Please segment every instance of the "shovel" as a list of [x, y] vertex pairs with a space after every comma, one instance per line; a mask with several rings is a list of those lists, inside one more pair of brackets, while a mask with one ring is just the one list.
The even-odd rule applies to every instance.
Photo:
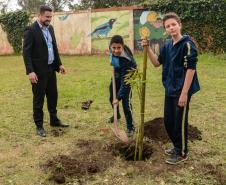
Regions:
[[[114, 122], [113, 127], [111, 127], [112, 130], [116, 137], [119, 139], [123, 142], [128, 142], [129, 140], [128, 136], [127, 135], [124, 130], [120, 130], [117, 125], [118, 125], [117, 114], [117, 104], [113, 104], [113, 110]], [[115, 74], [114, 67], [113, 70], [112, 78], [113, 94], [113, 100], [117, 99], [116, 98], [116, 89]]]

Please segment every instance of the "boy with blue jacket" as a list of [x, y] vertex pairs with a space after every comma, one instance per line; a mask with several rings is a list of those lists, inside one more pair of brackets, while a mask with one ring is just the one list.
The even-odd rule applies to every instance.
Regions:
[[[150, 47], [148, 47], [148, 55], [152, 63], [156, 67], [162, 66], [162, 82], [165, 89], [164, 117], [164, 122], [167, 133], [173, 144], [173, 148], [167, 149], [165, 150], [165, 154], [169, 155], [169, 159], [166, 159], [166, 163], [171, 164], [176, 164], [181, 162], [187, 160], [188, 154], [187, 144], [188, 140], [188, 121], [189, 103], [192, 95], [201, 89], [200, 88], [197, 76], [196, 68], [197, 60], [198, 62], [197, 55], [198, 55], [196, 47], [190, 36], [181, 34], [181, 28], [182, 26], [181, 21], [177, 14], [173, 13], [166, 13], [163, 19], [163, 25], [166, 31], [172, 38], [168, 41], [161, 47], [159, 56], [157, 57], [154, 53]], [[143, 40], [141, 45], [148, 45], [148, 40]]]
[[[136, 69], [137, 66], [132, 53], [130, 49], [124, 44], [123, 38], [119, 35], [114, 35], [111, 40], [110, 43], [110, 52], [111, 64], [114, 68], [115, 73], [116, 91], [116, 100], [113, 100], [113, 93], [112, 80], [109, 87], [110, 97], [109, 99], [111, 104], [116, 104], [118, 105], [120, 100], [122, 100], [122, 104], [126, 121], [127, 130], [127, 134], [129, 138], [130, 137], [133, 136], [134, 132], [134, 128], [132, 114], [132, 108], [131, 101], [132, 93], [131, 86], [125, 82], [125, 77], [128, 72], [132, 70]], [[117, 106], [117, 117], [119, 119], [121, 118], [119, 110], [119, 106]], [[113, 123], [114, 119], [113, 117], [114, 116], [110, 117], [108, 121], [109, 123]]]

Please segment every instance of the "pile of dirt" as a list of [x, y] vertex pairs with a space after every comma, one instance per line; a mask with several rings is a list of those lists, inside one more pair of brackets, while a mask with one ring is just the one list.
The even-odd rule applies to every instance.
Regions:
[[190, 141], [201, 140], [202, 140], [202, 133], [198, 128], [191, 125], [188, 125], [188, 138]]
[[82, 179], [85, 175], [88, 179], [89, 178], [94, 174], [105, 171], [113, 162], [114, 160], [113, 161], [114, 156], [110, 152], [105, 149], [105, 145], [102, 142], [98, 141], [84, 141], [82, 140], [77, 143], [77, 148], [79, 149], [73, 151], [70, 155], [59, 155], [54, 158], [50, 160], [45, 164], [43, 166], [45, 170], [46, 171], [50, 171], [51, 175], [50, 180], [52, 180], [60, 184], [65, 182], [67, 177], [72, 178]]
[[[145, 122], [144, 131], [144, 136], [155, 141], [156, 141], [160, 142], [165, 143], [169, 142], [169, 138], [167, 134], [164, 126], [164, 122], [163, 118], [156, 118], [152, 120], [151, 121]], [[198, 140], [202, 140], [202, 134], [200, 130], [198, 128], [191, 125], [188, 125], [188, 137], [190, 141]]]
[[48, 162], [49, 163], [45, 166], [52, 170], [52, 175], [51, 179], [58, 183], [64, 183], [65, 181], [65, 177], [68, 177], [79, 178], [85, 175], [91, 175], [100, 172], [102, 169], [103, 171], [103, 165], [99, 160], [93, 159], [86, 160], [82, 161], [79, 159], [72, 158], [72, 156], [61, 155], [56, 158]]

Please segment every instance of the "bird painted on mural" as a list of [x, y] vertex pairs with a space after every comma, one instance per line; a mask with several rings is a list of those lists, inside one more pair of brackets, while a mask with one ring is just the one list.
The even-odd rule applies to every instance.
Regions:
[[109, 21], [96, 27], [93, 32], [88, 35], [89, 36], [93, 37], [91, 38], [103, 37], [107, 37], [108, 33], [112, 30], [114, 22], [117, 20], [115, 19], [110, 19]]
[[67, 15], [65, 15], [58, 17], [60, 21], [63, 21], [67, 19], [69, 15], [68, 13]]

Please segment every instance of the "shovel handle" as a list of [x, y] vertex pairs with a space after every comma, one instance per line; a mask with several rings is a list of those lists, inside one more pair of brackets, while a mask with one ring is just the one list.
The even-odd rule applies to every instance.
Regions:
[[[116, 100], [116, 86], [115, 75], [115, 71], [113, 66], [112, 75], [112, 82], [113, 96], [113, 100]], [[117, 126], [117, 104], [113, 104], [113, 111], [114, 121], [114, 125]]]

